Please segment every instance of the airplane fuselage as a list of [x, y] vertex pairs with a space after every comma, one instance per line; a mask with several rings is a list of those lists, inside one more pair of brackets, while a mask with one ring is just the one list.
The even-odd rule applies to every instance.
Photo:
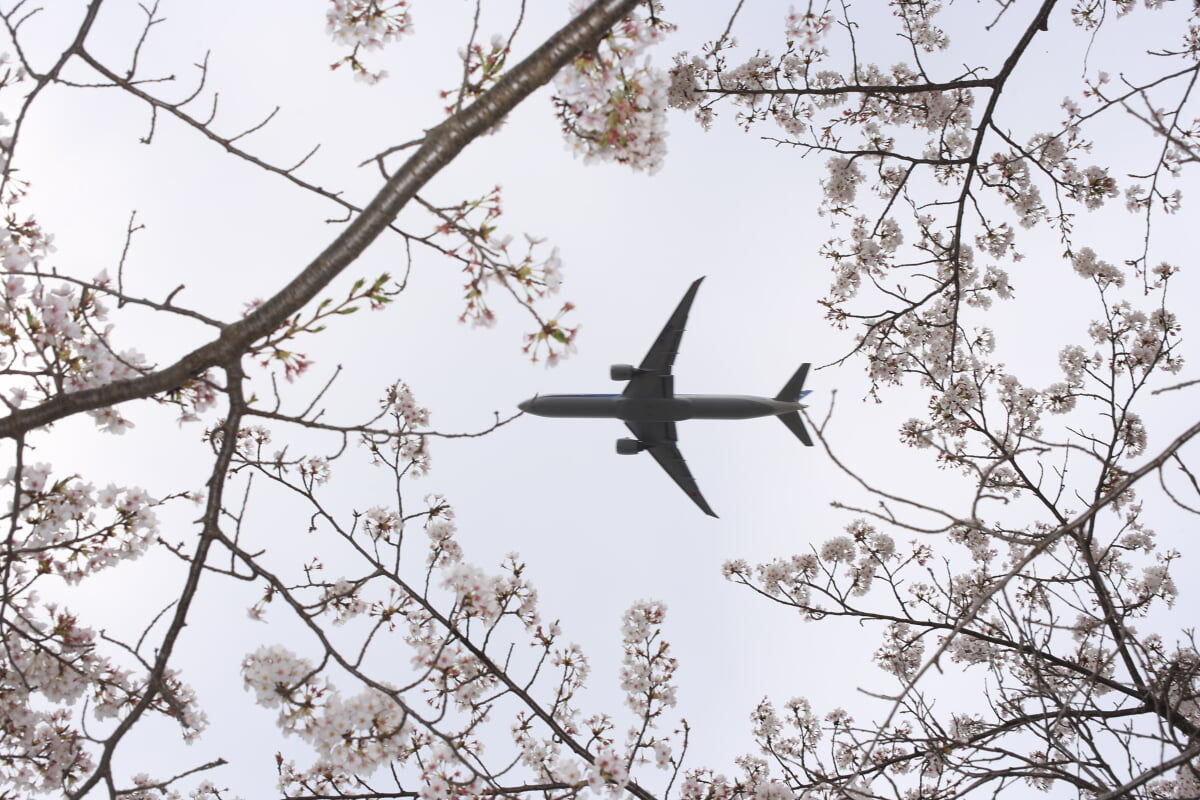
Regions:
[[694, 281], [639, 365], [612, 364], [608, 373], [612, 380], [626, 383], [622, 394], [556, 394], [535, 396], [517, 404], [522, 411], [538, 416], [564, 418], [605, 418], [622, 420], [634, 437], [616, 439], [616, 452], [622, 456], [647, 452], [687, 496], [707, 515], [717, 516], [701, 493], [678, 447], [677, 422], [694, 419], [733, 420], [775, 416], [806, 446], [814, 445], [798, 412], [806, 407], [801, 402], [808, 393], [803, 386], [811, 365], [807, 362], [801, 365], [774, 398], [743, 395], [675, 395], [672, 370], [691, 305], [703, 278]]
[[629, 421], [681, 421], [691, 419], [745, 419], [778, 415], [799, 410], [803, 404], [755, 396], [733, 395], [677, 395], [667, 398], [634, 398], [613, 394], [556, 394], [535, 396], [519, 404], [519, 408], [529, 413], [546, 417], [587, 418], [613, 418]]

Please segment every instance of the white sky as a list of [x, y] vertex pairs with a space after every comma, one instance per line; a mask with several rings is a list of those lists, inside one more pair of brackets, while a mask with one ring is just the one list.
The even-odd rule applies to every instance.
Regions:
[[[827, 327], [817, 302], [831, 281], [816, 249], [828, 236], [828, 220], [816, 216], [822, 163], [737, 132], [727, 111], [710, 134], [674, 112], [667, 163], [653, 178], [613, 165], [585, 166], [566, 150], [545, 91], [519, 108], [499, 134], [474, 144], [421, 194], [445, 204], [503, 186], [506, 232], [544, 236], [562, 252], [566, 281], [560, 298], [576, 301], [580, 351], [552, 371], [526, 362], [519, 349], [529, 318], [496, 298], [500, 324], [488, 331], [458, 325], [461, 277], [452, 264], [418, 253], [407, 292], [386, 313], [349, 317], [301, 348], [317, 361], [309, 380], [288, 388], [292, 409], [302, 407], [338, 363], [346, 367], [327, 404], [350, 420], [367, 414], [392, 379], [407, 380], [439, 431], [476, 431], [535, 392], [609, 391], [608, 364], [638, 363], [692, 279], [708, 275], [695, 303], [675, 371], [677, 391], [774, 395], [801, 361], [826, 364], [846, 353], [852, 339]], [[702, 515], [648, 457], [618, 458], [612, 442], [627, 433], [618, 422], [524, 418], [485, 438], [433, 442], [433, 471], [408, 490], [414, 506], [425, 491], [443, 493], [454, 503], [467, 559], [488, 568], [509, 551], [520, 552], [541, 595], [543, 616], [558, 619], [594, 661], [595, 709], [616, 714], [620, 615], [638, 598], [659, 598], [668, 604], [667, 636], [680, 663], [680, 714], [693, 722], [694, 765], [732, 769], [732, 758], [749, 749], [747, 714], [763, 696], [809, 695], [819, 710], [863, 704], [854, 686], [890, 687], [870, 661], [877, 632], [835, 623], [811, 625], [722, 580], [718, 567], [730, 557], [764, 560], [803, 551], [836, 534], [854, 517], [828, 508], [831, 499], [867, 503], [818, 448], [805, 449], [775, 420], [681, 423], [680, 447], [719, 521]], [[115, 267], [131, 209], [148, 228], [135, 239], [125, 281], [136, 292], [155, 298], [186, 282], [177, 302], [231, 320], [248, 300], [276, 291], [335, 234], [337, 209], [221, 152], [194, 132], [160, 116], [154, 145], [140, 145], [148, 114], [116, 92], [54, 90], [34, 111], [17, 157], [34, 186], [28, 206], [58, 238], [54, 265], [80, 276]], [[321, 143], [304, 177], [363, 202], [379, 183], [375, 170], [355, 166], [388, 145], [410, 140], [441, 119], [436, 90], [454, 86], [468, 3], [415, 3], [416, 34], [368, 62], [391, 71], [391, 79], [370, 88], [326, 68], [339, 54], [323, 35], [324, 2], [167, 2], [142, 57], [148, 74], [175, 73], [179, 88], [153, 90], [174, 98], [191, 91], [190, 66], [211, 49], [209, 84], [221, 93], [215, 130], [228, 136], [281, 106], [277, 121], [242, 144], [278, 164], [288, 164]], [[255, 707], [240, 685], [239, 661], [260, 642], [288, 641], [286, 630], [251, 625], [243, 612], [258, 594], [207, 581], [206, 613], [183, 637], [214, 726], [201, 742], [179, 755], [190, 763], [261, 748], [262, 760], [238, 762], [211, 777], [248, 797], [273, 788], [273, 712]], [[890, 394], [888, 406], [865, 402], [859, 363], [810, 375], [811, 411], [820, 419], [839, 389], [830, 437], [867, 479], [961, 509], [963, 484], [896, 443], [897, 422], [920, 413], [926, 398], [920, 391]], [[93, 481], [143, 484], [153, 494], [200, 488], [206, 467], [197, 426], [177, 433], [165, 415], [138, 406], [126, 412], [140, 426], [122, 440], [106, 438], [75, 422], [61, 425], [44, 459]], [[1035, 386], [1051, 383], [1060, 346], [1081, 340], [1096, 301], [1059, 258], [1054, 239], [1024, 234], [1025, 272], [1011, 272], [1019, 299], [992, 323], [1012, 329], [1000, 348]], [[1070, 55], [1040, 51], [1026, 72], [1065, 62], [1076, 72], [1028, 74], [1006, 100], [1011, 121], [1072, 93], [1085, 39], [1076, 35]], [[135, 314], [120, 322], [114, 339], [164, 364], [208, 335], [196, 327]], [[727, 4], [674, 4], [666, 10], [682, 29], [652, 56], [659, 65], [721, 32]], [[386, 503], [386, 477], [352, 454], [340, 466], [332, 488], [349, 508]], [[263, 540], [306, 559], [304, 523], [263, 497], [252, 518]], [[168, 581], [158, 561], [95, 580], [106, 602], [142, 616], [138, 581]], [[97, 54], [119, 67], [137, 29], [134, 3], [109, 2]], [[778, 48], [786, 2], [750, 4], [738, 30], [749, 44]], [[403, 272], [403, 248], [385, 236], [345, 278]], [[533, 4], [515, 52], [518, 58], [563, 20], [562, 3]], [[46, 36], [68, 32], [84, 3], [56, 0], [41, 24]], [[1175, 435], [1181, 399], [1168, 397], [1150, 447]], [[1183, 240], [1184, 219], [1155, 223], [1165, 248]], [[1185, 271], [1174, 305], [1187, 310], [1197, 283]], [[1062, 115], [1054, 111], [1016, 137], [1053, 127]], [[949, 53], [950, 65], [979, 57], [975, 41], [971, 52]], [[294, 740], [284, 746], [303, 766], [306, 748]], [[192, 529], [165, 530], [167, 539], [191, 541]], [[1104, 225], [1129, 225], [1114, 211]]]

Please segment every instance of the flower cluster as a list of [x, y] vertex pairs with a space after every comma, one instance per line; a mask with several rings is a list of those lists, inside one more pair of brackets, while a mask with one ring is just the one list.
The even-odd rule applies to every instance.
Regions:
[[819, 598], [827, 593], [841, 570], [850, 583], [840, 591], [848, 595], [862, 596], [868, 593], [879, 571], [899, 558], [893, 538], [860, 518], [846, 526], [846, 535], [829, 538], [816, 553], [799, 554], [751, 567], [747, 562], [740, 560], [727, 562], [722, 569], [727, 579], [755, 587], [768, 596], [794, 606], [810, 619], [820, 618], [827, 610]]
[[[15, 202], [17, 196], [21, 194], [20, 183], [9, 170], [9, 160], [13, 145], [12, 136], [0, 136], [0, 174], [4, 175], [8, 190], [11, 196], [9, 202]], [[0, 53], [0, 68], [4, 69], [0, 77], [0, 90], [23, 81], [29, 76], [23, 64], [12, 65], [12, 57], [8, 52]], [[8, 128], [13, 122], [5, 115], [0, 112], [0, 129]]]
[[598, 794], [603, 791], [614, 797], [621, 797], [629, 776], [627, 763], [610, 746], [597, 753], [588, 771], [587, 782], [589, 789], [593, 792]]
[[19, 481], [21, 489], [17, 508], [12, 511], [20, 521], [10, 540], [10, 557], [35, 560], [40, 573], [55, 573], [72, 583], [124, 561], [140, 558], [158, 537], [158, 522], [154, 509], [160, 503], [139, 488], [120, 488], [110, 483], [103, 491], [73, 476], [50, 481], [51, 466], [39, 463], [22, 467], [19, 475], [14, 467], [0, 483], [1, 487]]
[[370, 72], [358, 58], [360, 50], [377, 50], [411, 32], [412, 24], [408, 10], [409, 0], [330, 0], [331, 6], [326, 12], [327, 32], [338, 46], [352, 48], [352, 52], [330, 66], [335, 70], [345, 63], [351, 67], [356, 79], [374, 84], [387, 76], [387, 71]]
[[[555, 101], [564, 131], [576, 153], [582, 154], [585, 160], [610, 160], [652, 173], [660, 167], [666, 150], [665, 112], [668, 88], [667, 75], [646, 63], [640, 66], [636, 63], [648, 47], [659, 42], [674, 27], [659, 18], [659, 3], [655, 0], [649, 4], [651, 13], [645, 17], [631, 15], [614, 27], [592, 52], [580, 55], [574, 63], [563, 68], [555, 78]], [[583, 10], [579, 0], [572, 0], [572, 12], [578, 14]]]
[[[708, 769], [698, 769], [689, 771], [681, 787], [680, 796], [682, 800], [785, 800], [795, 800], [799, 795], [785, 782], [771, 778], [763, 760], [744, 756], [737, 761], [745, 773], [741, 778], [732, 780], [722, 774], [718, 774]], [[832, 797], [858, 797], [854, 795], [836, 795]]]
[[536, 362], [542, 344], [549, 350], [548, 367], [572, 352], [577, 327], [569, 328], [561, 324], [562, 317], [575, 307], [569, 302], [563, 304], [556, 316], [548, 320], [533, 306], [536, 302], [558, 293], [563, 281], [563, 264], [556, 247], [547, 254], [540, 248], [546, 240], [525, 234], [523, 248], [515, 247], [512, 235], [498, 233], [498, 220], [502, 213], [500, 188], [496, 187], [482, 197], [445, 207], [426, 207], [440, 221], [433, 234], [449, 239], [449, 245], [439, 248], [445, 254], [459, 261], [467, 278], [464, 288], [465, 308], [458, 321], [480, 327], [492, 327], [497, 317], [488, 302], [488, 293], [497, 286], [514, 297], [537, 320], [538, 332], [526, 335], [525, 350]]
[[[6, 759], [0, 769], [5, 784], [18, 791], [49, 792], [69, 787], [94, 767], [84, 736], [75, 726], [67, 708], [54, 708], [55, 703], [73, 703], [95, 684], [107, 687], [102, 711], [96, 710], [101, 717], [113, 714], [112, 704], [119, 705], [130, 700], [128, 676], [89, 653], [94, 633], [76, 626], [74, 618], [50, 606], [35, 610], [30, 595], [15, 599], [16, 610], [24, 611], [25, 629], [6, 629], [2, 638], [4, 656], [0, 660], [4, 673], [20, 677], [6, 682], [2, 708], [6, 723], [0, 731], [0, 745], [6, 753], [23, 754], [20, 758]], [[47, 635], [60, 628], [65, 629], [57, 641]], [[31, 612], [45, 613], [46, 620], [37, 620]], [[18, 576], [28, 579], [23, 570], [18, 567]], [[36, 702], [30, 702], [39, 695], [45, 695]], [[44, 700], [52, 701], [48, 709]]]
[[439, 742], [427, 748], [427, 753], [422, 753], [421, 788], [417, 796], [422, 800], [449, 800], [453, 798], [469, 799], [489, 795], [487, 782], [473, 770], [465, 766], [459, 753], [452, 746]]
[[1076, 272], [1081, 276], [1095, 281], [1102, 290], [1110, 286], [1121, 287], [1125, 282], [1125, 277], [1123, 272], [1109, 263], [1098, 259], [1092, 248], [1084, 247], [1079, 252], [1072, 255], [1072, 263]]
[[363, 516], [364, 530], [373, 540], [394, 543], [403, 534], [404, 526], [403, 520], [397, 512], [379, 506], [375, 506], [368, 509]]
[[394, 457], [404, 465], [403, 472], [416, 479], [430, 471], [431, 455], [428, 444], [429, 437], [414, 430], [429, 425], [429, 410], [417, 404], [414, 396], [406, 383], [399, 381], [389, 386], [381, 403], [383, 412], [392, 418], [395, 432], [383, 438], [391, 456], [385, 457], [380, 449], [381, 445], [380, 437], [373, 434], [363, 434], [363, 440], [375, 456], [378, 463], [394, 464], [389, 459]]
[[486, 621], [495, 620], [501, 613], [502, 582], [497, 576], [489, 575], [476, 566], [457, 561], [443, 569], [445, 587], [453, 591], [458, 599], [458, 603], [466, 616], [476, 616]]
[[[331, 771], [368, 774], [381, 765], [394, 761], [404, 762], [414, 751], [409, 715], [387, 692], [370, 688], [347, 698], [330, 685], [315, 683], [317, 671], [309, 661], [278, 645], [261, 647], [243, 660], [242, 671], [245, 687], [255, 693], [256, 702], [268, 708], [280, 708], [279, 723], [285, 733], [295, 734], [312, 746], [319, 758], [310, 775]], [[296, 778], [281, 777], [281, 784], [287, 784]]]
[[649, 720], [655, 719], [676, 703], [675, 688], [672, 682], [677, 663], [669, 654], [669, 645], [660, 638], [660, 627], [665, 617], [665, 607], [662, 603], [642, 601], [630, 608], [623, 617], [622, 634], [624, 656], [621, 671], [621, 687], [625, 693], [625, 703], [642, 718]]
[[800, 554], [785, 558], [780, 558], [753, 568], [746, 561], [739, 559], [726, 562], [722, 569], [725, 578], [749, 585], [755, 580], [767, 596], [785, 599], [800, 608], [819, 614], [822, 608], [811, 596], [811, 586], [821, 571], [821, 565], [814, 554]]
[[[112, 326], [106, 323], [109, 309], [102, 299], [110, 279], [104, 271], [89, 283], [78, 284], [44, 277], [40, 272], [38, 261], [52, 250], [51, 240], [33, 220], [18, 226], [10, 225], [0, 240], [0, 255], [6, 274], [0, 306], [0, 367], [11, 375], [21, 375], [23, 380], [12, 387], [4, 400], [10, 408], [19, 408], [32, 398], [39, 402], [61, 392], [73, 392], [139, 376], [148, 370], [144, 356], [133, 349], [117, 351], [110, 342]], [[176, 393], [176, 401], [182, 406], [185, 419], [193, 419], [212, 404], [213, 396], [201, 378]], [[134, 425], [113, 407], [89, 412], [102, 431], [121, 434]]]
[[326, 586], [319, 602], [322, 608], [332, 615], [334, 626], [340, 626], [346, 624], [349, 620], [369, 611], [370, 607], [366, 601], [362, 599], [360, 590], [363, 582], [353, 582], [345, 578], [341, 578]]
[[[96, 767], [88, 746], [93, 736], [87, 735], [67, 707], [86, 697], [91, 715], [98, 721], [109, 720], [139, 703], [148, 688], [128, 670], [97, 654], [99, 637], [94, 631], [80, 624], [73, 614], [55, 604], [40, 605], [32, 591], [9, 598], [9, 612], [15, 615], [0, 636], [3, 654], [0, 658], [0, 673], [7, 676], [1, 709], [6, 723], [0, 731], [0, 750], [18, 756], [0, 763], [0, 777], [8, 787], [19, 792], [61, 792], [69, 789]], [[175, 671], [167, 670], [155, 691], [149, 709], [177, 720], [186, 740], [191, 741], [206, 727], [207, 721], [192, 689], [180, 681]], [[32, 576], [16, 561], [10, 576], [20, 585], [27, 585]]]
[[429, 510], [425, 525], [425, 531], [430, 541], [430, 545], [427, 559], [428, 565], [445, 567], [462, 560], [462, 549], [455, 539], [456, 527], [453, 508], [439, 496], [432, 495], [426, 498]]
[[1103, 322], [1094, 322], [1089, 328], [1089, 334], [1094, 343], [1113, 353], [1111, 366], [1133, 377], [1142, 379], [1157, 368], [1169, 373], [1178, 373], [1185, 361], [1175, 353], [1181, 326], [1175, 314], [1161, 307], [1147, 313], [1134, 308], [1128, 301], [1119, 301], [1109, 311], [1109, 318]]
[[903, 680], [912, 680], [921, 664], [924, 652], [924, 641], [920, 636], [920, 631], [905, 623], [895, 623], [889, 626], [882, 645], [875, 653], [876, 663], [884, 670]]
[[536, 363], [543, 346], [547, 351], [545, 364], [547, 368], [555, 366], [564, 358], [575, 352], [575, 339], [580, 329], [579, 325], [569, 327], [563, 324], [563, 317], [574, 309], [574, 305], [567, 301], [555, 316], [545, 321], [537, 332], [525, 335], [525, 343], [521, 349]]
[[725, 52], [736, 47], [736, 41], [728, 35], [706, 46], [703, 57], [681, 53], [675, 56], [670, 78], [668, 105], [673, 108], [693, 111], [695, 118], [706, 130], [710, 128], [716, 115], [715, 104], [719, 98], [727, 98], [740, 109], [736, 120], [747, 130], [757, 122], [770, 118], [790, 137], [797, 138], [810, 131], [814, 110], [838, 101], [826, 100], [807, 101], [773, 91], [804, 85], [827, 88], [837, 83], [836, 73], [813, 69], [829, 55], [822, 44], [835, 20], [830, 13], [814, 13], [811, 6], [801, 13], [791, 6], [784, 20], [785, 51], [781, 57], [774, 60], [767, 51], [761, 49], [741, 64], [729, 64]]
[[854, 203], [858, 185], [863, 181], [863, 174], [853, 159], [842, 157], [834, 157], [829, 160], [826, 165], [830, 175], [822, 182], [826, 202], [836, 211]]
[[893, 4], [893, 13], [902, 19], [906, 32], [906, 36], [915, 47], [927, 53], [945, 49], [949, 46], [949, 40], [943, 31], [932, 23], [932, 18], [942, 10], [940, 2], [909, 3], [901, 2]]
[[264, 645], [243, 660], [242, 671], [245, 688], [254, 692], [257, 703], [269, 708], [279, 707], [291, 697], [296, 688], [306, 683], [315, 672], [313, 665], [280, 645]]
[[821, 14], [814, 13], [810, 5], [804, 12], [798, 12], [792, 5], [785, 18], [784, 25], [785, 36], [790, 46], [798, 43], [804, 50], [811, 51], [815, 50], [823, 37], [834, 21], [833, 14], [827, 11]]
[[418, 405], [412, 392], [406, 383], [401, 381], [393, 384], [389, 387], [382, 402], [384, 408], [398, 417], [407, 428], [427, 427], [429, 423], [429, 410]]
[[773, 704], [766, 699], [760, 702], [750, 716], [754, 736], [764, 750], [785, 758], [802, 758], [805, 752], [818, 744], [823, 739], [819, 720], [813, 712], [808, 699], [796, 697], [789, 700], [785, 706], [785, 714], [781, 716]]

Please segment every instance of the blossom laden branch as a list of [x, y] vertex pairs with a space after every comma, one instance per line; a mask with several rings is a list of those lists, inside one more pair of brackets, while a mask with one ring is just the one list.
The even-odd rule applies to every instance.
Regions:
[[0, 419], [0, 437], [11, 438], [71, 415], [172, 390], [211, 367], [227, 364], [278, 328], [351, 263], [386, 229], [413, 196], [466, 146], [552, 77], [581, 51], [585, 50], [637, 5], [638, 0], [598, 0], [509, 72], [478, 100], [429, 131], [420, 147], [395, 173], [366, 208], [318, 257], [277, 293], [242, 320], [226, 325], [219, 338], [190, 352], [171, 365], [135, 379], [123, 380], [69, 394], [60, 394], [32, 408], [15, 411]]

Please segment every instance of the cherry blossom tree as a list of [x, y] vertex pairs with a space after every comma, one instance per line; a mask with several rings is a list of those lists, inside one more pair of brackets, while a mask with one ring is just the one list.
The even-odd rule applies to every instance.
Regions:
[[[380, 771], [391, 795], [449, 796], [557, 781], [564, 774], [581, 786], [625, 785], [631, 755], [669, 766], [671, 750], [653, 726], [670, 698], [671, 660], [657, 633], [663, 610], [651, 602], [632, 608], [626, 621], [626, 684], [642, 734], [620, 745], [606, 716], [584, 717], [572, 700], [588, 664], [538, 612], [535, 593], [515, 558], [491, 575], [467, 562], [455, 541], [454, 510], [437, 495], [415, 504], [400, 490], [429, 467], [428, 415], [401, 381], [380, 387], [379, 407], [364, 422], [328, 423], [315, 407], [328, 385], [300, 412], [287, 411], [276, 378], [297, 382], [311, 367], [300, 342], [361, 307], [384, 309], [406, 283], [387, 274], [355, 281], [345, 296], [319, 296], [375, 240], [388, 234], [456, 261], [467, 276], [463, 320], [488, 325], [497, 294], [507, 294], [537, 322], [524, 347], [533, 358], [558, 359], [573, 342], [564, 314], [541, 310], [561, 282], [559, 258], [531, 236], [523, 249], [499, 229], [499, 191], [447, 205], [429, 202], [417, 193], [472, 140], [495, 129], [518, 103], [559, 75], [558, 110], [594, 157], [614, 157], [645, 168], [661, 148], [662, 102], [649, 106], [636, 67], [622, 67], [655, 39], [665, 23], [635, 0], [606, 0], [578, 8], [560, 31], [512, 66], [506, 60], [522, 21], [486, 48], [470, 32], [459, 87], [444, 94], [447, 118], [420, 137], [376, 155], [382, 186], [363, 207], [304, 178], [304, 159], [287, 167], [260, 157], [241, 142], [268, 121], [235, 135], [223, 135], [207, 102], [205, 61], [194, 92], [180, 101], [158, 91], [163, 76], [144, 73], [138, 55], [163, 18], [157, 5], [143, 7], [142, 31], [124, 66], [108, 62], [91, 46], [112, 3], [94, 0], [81, 9], [71, 41], [48, 59], [27, 34], [41, 10], [19, 1], [2, 9], [10, 47], [2, 85], [11, 102], [4, 172], [4, 437], [10, 442], [3, 582], [3, 717], [0, 770], [6, 794], [231, 797], [207, 777], [225, 758], [164, 773], [152, 762], [121, 772], [131, 733], [156, 718], [173, 721], [185, 743], [203, 734], [208, 718], [176, 660], [176, 643], [212, 582], [250, 582], [263, 590], [251, 616], [291, 615], [324, 650], [311, 660], [278, 643], [245, 654], [242, 673], [259, 704], [279, 710], [279, 728], [311, 744], [318, 758], [307, 765], [279, 760], [279, 784], [285, 794], [369, 794]], [[27, 186], [19, 169], [23, 128], [47, 92], [59, 86], [98, 86], [117, 91], [149, 113], [148, 144], [167, 120], [336, 207], [346, 216], [335, 240], [266, 300], [250, 302], [242, 318], [228, 323], [180, 305], [175, 290], [162, 300], [139, 296], [124, 275], [125, 262], [86, 279], [52, 265], [52, 237], [22, 205]], [[207, 490], [154, 497], [138, 487], [98, 484], [30, 457], [60, 421], [86, 413], [107, 436], [132, 428], [138, 399], [175, 407], [180, 422], [212, 447]], [[46, 585], [80, 584], [154, 550], [170, 552], [184, 568], [172, 599], [148, 615], [136, 640], [119, 640], [53, 598]], [[395, 495], [360, 513], [343, 514], [326, 505], [321, 492], [338, 457], [299, 455], [284, 442], [291, 428], [365, 446], [371, 461], [394, 475]], [[242, 527], [247, 492], [255, 480], [277, 486], [304, 504], [333, 547], [307, 561], [274, 557]], [[408, 3], [337, 2], [328, 9], [329, 34], [350, 53], [334, 64], [371, 83], [387, 77], [366, 67], [370, 53], [404, 36], [410, 27]], [[208, 330], [207, 342], [161, 367], [114, 343], [116, 319], [136, 307], [198, 322]], [[190, 537], [168, 536], [158, 522], [163, 509], [190, 499], [203, 509]], [[405, 677], [378, 678], [377, 651], [400, 642], [411, 650]], [[395, 217], [409, 203], [424, 207], [433, 223], [428, 233], [400, 228]], [[499, 724], [510, 754], [483, 760], [483, 744]], [[326, 579], [321, 560], [354, 562], [350, 577]], [[531, 658], [511, 659], [513, 637], [533, 648]], [[126, 253], [139, 227], [130, 219]]]
[[[1146, 519], [1155, 507], [1195, 514], [1197, 483], [1185, 454], [1200, 422], [1165, 431], [1152, 449], [1146, 420], [1151, 394], [1189, 388], [1169, 379], [1181, 371], [1180, 320], [1168, 305], [1168, 286], [1181, 265], [1160, 259], [1150, 230], [1179, 209], [1185, 168], [1195, 160], [1196, 121], [1187, 115], [1197, 74], [1200, 15], [1195, 4], [1079, 2], [1071, 6], [1048, 0], [1035, 9], [1004, 2], [963, 36], [1009, 36], [999, 59], [963, 64], [935, 1], [890, 4], [904, 60], [886, 67], [872, 56], [879, 36], [854, 8], [791, 10], [779, 39], [739, 63], [735, 10], [723, 35], [675, 59], [669, 101], [708, 128], [722, 112], [776, 144], [826, 156], [821, 208], [834, 233], [821, 249], [834, 275], [823, 305], [832, 324], [857, 336], [846, 360], [864, 360], [876, 399], [885, 401], [889, 386], [916, 383], [929, 397], [926, 413], [903, 424], [900, 440], [964, 476], [971, 489], [952, 504], [931, 503], [862, 482], [878, 505], [842, 504], [857, 515], [842, 534], [807, 552], [756, 565], [728, 562], [726, 576], [814, 621], [846, 617], [883, 626], [875, 662], [895, 679], [894, 689], [877, 689], [885, 709], [869, 723], [798, 697], [781, 708], [766, 700], [752, 715], [761, 752], [747, 759], [737, 781], [704, 770], [690, 775], [684, 793], [712, 796], [812, 793], [816, 796], [960, 797], [1032, 790], [1081, 797], [1194, 797], [1200, 794], [1200, 661], [1191, 629], [1160, 629], [1158, 613], [1177, 599], [1174, 543], [1161, 544]], [[1096, 320], [1058, 347], [1062, 380], [1033, 387], [996, 352], [1024, 319], [999, 314], [1021, 288], [1036, 295], [1059, 264], [1078, 275], [1072, 301], [1088, 297]], [[1036, 42], [1047, 37], [1097, 37], [1142, 15], [1157, 15], [1146, 60], [1092, 51], [1079, 87], [1065, 81], [1059, 121], [1030, 120], [1017, 93]], [[1125, 165], [1090, 164], [1093, 145], [1122, 112], [1139, 122], [1142, 139]], [[1078, 218], [1120, 197], [1142, 223], [1141, 236], [1116, 240]], [[948, 673], [971, 679], [979, 702], [938, 706]], [[820, 429], [834, 463], [857, 476], [856, 465], [841, 458], [835, 414]]]
[[[780, 11], [779, 35], [738, 64], [737, 7], [714, 40], [658, 66], [646, 57], [671, 29], [668, 7], [625, 0], [574, 6], [562, 29], [535, 49], [518, 46], [524, 10], [485, 45], [478, 23], [467, 32], [455, 88], [441, 91], [445, 121], [372, 157], [382, 187], [361, 206], [307, 177], [306, 164], [266, 158], [244, 143], [253, 130], [223, 135], [206, 93], [207, 61], [193, 94], [175, 99], [138, 58], [163, 16], [149, 4], [126, 64], [98, 55], [92, 41], [113, 0], [90, 0], [57, 53], [36, 52], [27, 33], [38, 12], [24, 1], [0, 6], [6, 28], [4, 176], [3, 433], [9, 457], [0, 632], [0, 777], [10, 795], [234, 798], [226, 757], [170, 769], [137, 754], [137, 731], [166, 723], [183, 743], [203, 738], [208, 711], [192, 688], [177, 643], [209, 593], [253, 586], [251, 617], [265, 622], [262, 646], [236, 656], [247, 691], [311, 757], [276, 756], [279, 791], [287, 797], [620, 796], [690, 800], [981, 796], [1016, 790], [1093, 797], [1193, 797], [1200, 793], [1200, 657], [1188, 631], [1159, 625], [1178, 595], [1175, 551], [1150, 529], [1154, 508], [1194, 514], [1199, 490], [1187, 458], [1196, 423], [1151, 446], [1147, 409], [1156, 393], [1183, 393], [1180, 322], [1166, 300], [1179, 264], [1162, 260], [1150, 232], [1177, 211], [1199, 129], [1187, 116], [1200, 48], [1200, 11], [1183, 2], [998, 3], [993, 18], [957, 18], [980, 61], [964, 65], [939, 3], [894, 1], [890, 19], [865, 21], [844, 5]], [[534, 578], [515, 554], [492, 572], [473, 564], [458, 542], [453, 505], [436, 493], [414, 502], [411, 481], [429, 470], [436, 433], [412, 389], [398, 378], [382, 381], [373, 411], [350, 421], [325, 416], [304, 342], [362, 307], [384, 311], [408, 283], [389, 274], [360, 278], [339, 294], [331, 286], [379, 238], [435, 252], [464, 270], [463, 320], [487, 326], [506, 302], [535, 320], [524, 350], [553, 364], [574, 345], [568, 304], [546, 311], [562, 280], [558, 253], [531, 234], [522, 246], [502, 229], [500, 190], [449, 202], [418, 194], [476, 137], [497, 134], [515, 106], [552, 81], [559, 124], [580, 155], [653, 172], [663, 159], [667, 113], [676, 108], [713, 127], [726, 117], [784, 147], [825, 158], [819, 209], [832, 233], [821, 249], [834, 274], [822, 308], [848, 337], [842, 366], [864, 365], [874, 401], [904, 407], [914, 385], [929, 402], [897, 435], [960, 480], [961, 495], [934, 504], [861, 479], [833, 406], [815, 427], [832, 462], [861, 482], [863, 499], [841, 499], [847, 529], [806, 552], [757, 565], [728, 562], [727, 578], [797, 612], [797, 624], [848, 619], [881, 626], [876, 714], [870, 720], [799, 697], [748, 709], [759, 751], [737, 759], [738, 774], [686, 761], [689, 727], [674, 717], [676, 663], [664, 636], [665, 607], [650, 599], [632, 604], [621, 623], [623, 710], [590, 711], [581, 700], [589, 660], [539, 608]], [[337, 209], [341, 233], [305, 267], [233, 322], [138, 292], [121, 261], [96, 276], [55, 262], [53, 240], [29, 208], [21, 133], [48, 93], [62, 87], [110, 90], [145, 113], [149, 142], [169, 123]], [[88, 416], [103, 436], [116, 438], [163, 408], [209, 447], [205, 488], [159, 496], [40, 461], [39, 451]], [[1058, 347], [1062, 380], [1036, 388], [998, 358], [1022, 291], [1068, 268], [1097, 320]], [[1093, 35], [1156, 14], [1150, 66], [1114, 52], [1109, 76], [1088, 64], [1081, 84], [1063, 75], [1061, 120], [1031, 120], [1014, 96], [1041, 38]], [[331, 0], [327, 31], [346, 53], [333, 68], [383, 88], [391, 78], [372, 59], [416, 34], [421, 3]], [[81, 586], [156, 555], [174, 559], [179, 580], [128, 639], [60, 599], [62, 587]], [[202, 326], [204, 342], [159, 366], [121, 342], [120, 324], [135, 310]], [[276, 546], [249, 514], [252, 496], [284, 497], [317, 535], [314, 553]], [[392, 491], [364, 509], [346, 507], [329, 488], [337, 469], [359, 457], [389, 476]], [[1087, 159], [1114, 116], [1131, 120], [1142, 139], [1132, 179]], [[1119, 195], [1141, 222], [1141, 237], [1113, 241], [1083, 224], [1080, 212], [1106, 213]], [[936, 701], [948, 681], [967, 682], [974, 703], [945, 708]], [[178, 530], [159, 521], [194, 502], [200, 518]], [[904, 44], [895, 66], [879, 67], [891, 33]], [[402, 208], [425, 212], [424, 230], [398, 224]], [[126, 252], [139, 229], [131, 217]]]

